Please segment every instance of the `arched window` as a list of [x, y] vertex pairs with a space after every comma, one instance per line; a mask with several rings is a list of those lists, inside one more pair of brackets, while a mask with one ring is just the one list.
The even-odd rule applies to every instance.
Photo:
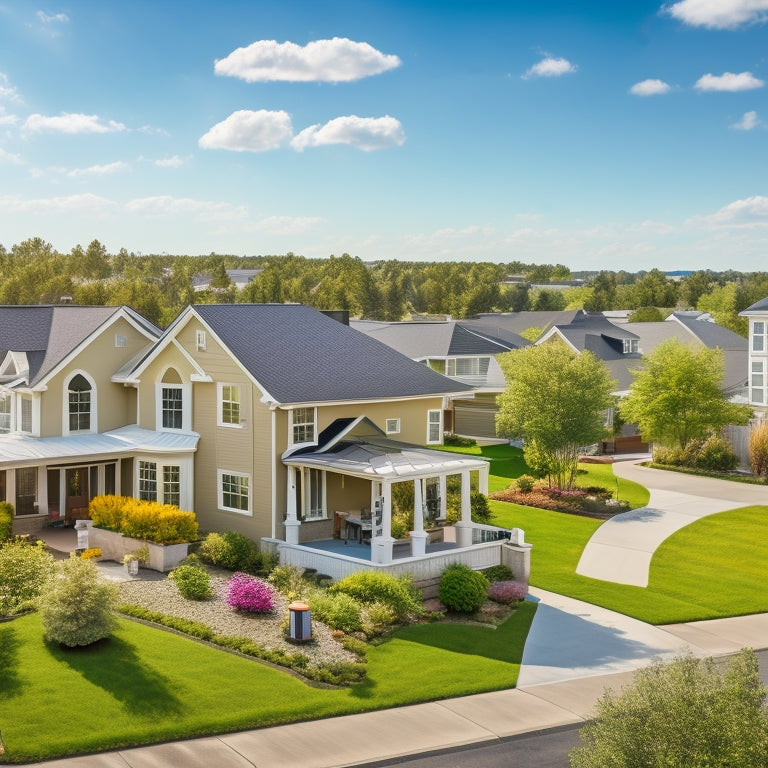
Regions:
[[162, 378], [160, 390], [161, 420], [162, 429], [180, 430], [184, 428], [184, 402], [182, 381], [177, 371], [170, 367], [165, 372]]
[[91, 417], [92, 389], [91, 385], [83, 375], [77, 374], [70, 380], [68, 388], [69, 432], [90, 431], [91, 427]]

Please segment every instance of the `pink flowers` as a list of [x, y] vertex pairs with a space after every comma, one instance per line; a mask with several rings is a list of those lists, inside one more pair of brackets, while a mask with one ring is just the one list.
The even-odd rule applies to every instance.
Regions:
[[275, 604], [275, 597], [272, 588], [262, 580], [244, 573], [235, 573], [228, 583], [227, 605], [237, 610], [263, 613], [272, 610]]
[[523, 600], [527, 596], [528, 588], [526, 584], [518, 581], [497, 581], [490, 584], [487, 591], [488, 597], [492, 601], [504, 604], [516, 604]]

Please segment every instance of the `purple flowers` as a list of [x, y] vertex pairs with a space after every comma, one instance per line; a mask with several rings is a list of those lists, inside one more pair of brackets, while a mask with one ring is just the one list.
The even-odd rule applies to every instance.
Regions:
[[254, 612], [268, 612], [274, 608], [275, 598], [272, 588], [262, 580], [244, 573], [235, 573], [228, 583], [227, 604], [236, 610]]
[[498, 581], [491, 583], [488, 589], [488, 598], [493, 601], [504, 604], [516, 604], [523, 600], [527, 596], [528, 588], [525, 583], [517, 581]]

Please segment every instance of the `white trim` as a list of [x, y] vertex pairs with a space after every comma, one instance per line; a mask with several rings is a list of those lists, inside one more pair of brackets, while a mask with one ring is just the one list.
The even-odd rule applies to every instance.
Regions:
[[[299, 506], [301, 510], [301, 519], [305, 522], [313, 522], [327, 520], [329, 516], [327, 501], [327, 475], [326, 470], [318, 467], [313, 467], [305, 466], [300, 468], [301, 476], [301, 497]], [[312, 485], [310, 478], [313, 471], [318, 473], [322, 485], [321, 492], [321, 513], [316, 516], [309, 516], [310, 496], [310, 492]]]
[[[70, 435], [98, 433], [98, 399], [96, 381], [88, 372], [82, 369], [76, 369], [69, 374], [62, 382], [62, 436]], [[91, 388], [90, 415], [89, 429], [85, 430], [70, 430], [69, 425], [69, 386], [71, 382], [78, 375], [82, 376], [89, 384]]]
[[[282, 410], [290, 411], [291, 409], [305, 407], [329, 407], [375, 403], [385, 403], [408, 402], [416, 400], [435, 399], [471, 398], [475, 390], [471, 387], [460, 391], [440, 392], [417, 395], [403, 395], [387, 397], [351, 400], [310, 401], [287, 403], [277, 403], [273, 401], [274, 406]], [[447, 383], [456, 383], [446, 377]], [[266, 402], [263, 398], [262, 402]]]
[[[243, 415], [243, 396], [245, 387], [239, 383], [217, 382], [216, 414], [217, 426], [228, 429], [243, 429], [245, 422]], [[224, 402], [223, 395], [223, 387], [237, 388], [238, 404], [238, 422], [225, 422], [223, 419], [223, 406]], [[227, 402], [235, 402], [231, 400]]]
[[[426, 444], [442, 444], [443, 440], [443, 409], [429, 409], [427, 412], [427, 429]], [[431, 428], [436, 422], [438, 425], [438, 439], [434, 440], [430, 439]], [[439, 421], [435, 422], [430, 419], [431, 414], [435, 414], [435, 413], [439, 414]]]
[[533, 343], [537, 346], [549, 340], [553, 335], [557, 335], [560, 339], [576, 353], [582, 352], [572, 343], [566, 338], [557, 326], [554, 326], [541, 337]]
[[[385, 430], [386, 434], [399, 434], [401, 431], [401, 420], [399, 416], [394, 418], [389, 418], [385, 419]], [[390, 422], [395, 422], [394, 428], [390, 429]]]
[[[251, 474], [236, 471], [217, 468], [217, 502], [219, 510], [230, 512], [246, 516], [253, 516], [252, 496], [253, 488], [252, 478]], [[223, 477], [226, 475], [232, 477], [245, 478], [248, 482], [248, 498], [247, 496], [248, 509], [244, 510], [225, 506], [223, 500]]]
[[[175, 364], [167, 364], [160, 372], [155, 385], [155, 399], [156, 431], [171, 432], [190, 432], [192, 428], [192, 385], [184, 382]], [[164, 388], [180, 390], [182, 399], [182, 428], [163, 427], [163, 401], [162, 392]], [[182, 383], [168, 382], [163, 382], [163, 378], [170, 368], [174, 370], [182, 379]]]
[[195, 339], [196, 349], [198, 352], [203, 351], [207, 351], [207, 338], [206, 331], [198, 329], [196, 331]]
[[[288, 428], [288, 443], [290, 448], [296, 448], [306, 446], [318, 445], [318, 422], [317, 407], [313, 406], [299, 406], [289, 411]], [[313, 439], [300, 442], [294, 441], [294, 414], [296, 410], [311, 410], [313, 414]], [[305, 421], [298, 424], [309, 424], [309, 421]]]

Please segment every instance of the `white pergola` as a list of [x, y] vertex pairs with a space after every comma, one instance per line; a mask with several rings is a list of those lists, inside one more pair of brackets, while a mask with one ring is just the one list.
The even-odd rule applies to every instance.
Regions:
[[414, 485], [414, 529], [410, 534], [412, 557], [425, 555], [428, 535], [424, 527], [426, 514], [425, 485], [428, 479], [438, 478], [440, 505], [437, 519], [446, 519], [446, 484], [448, 475], [461, 475], [461, 519], [456, 525], [456, 543], [459, 548], [472, 545], [471, 496], [471, 471], [479, 471], [479, 491], [488, 494], [489, 463], [485, 460], [470, 456], [427, 449], [390, 440], [368, 420], [362, 416], [324, 445], [312, 450], [284, 456], [283, 461], [287, 468], [287, 494], [286, 543], [299, 544], [299, 527], [296, 470], [307, 467], [364, 479], [370, 482], [370, 506], [372, 518], [371, 543], [371, 561], [382, 565], [392, 562], [394, 540], [391, 534], [392, 512], [392, 484], [411, 480]]

